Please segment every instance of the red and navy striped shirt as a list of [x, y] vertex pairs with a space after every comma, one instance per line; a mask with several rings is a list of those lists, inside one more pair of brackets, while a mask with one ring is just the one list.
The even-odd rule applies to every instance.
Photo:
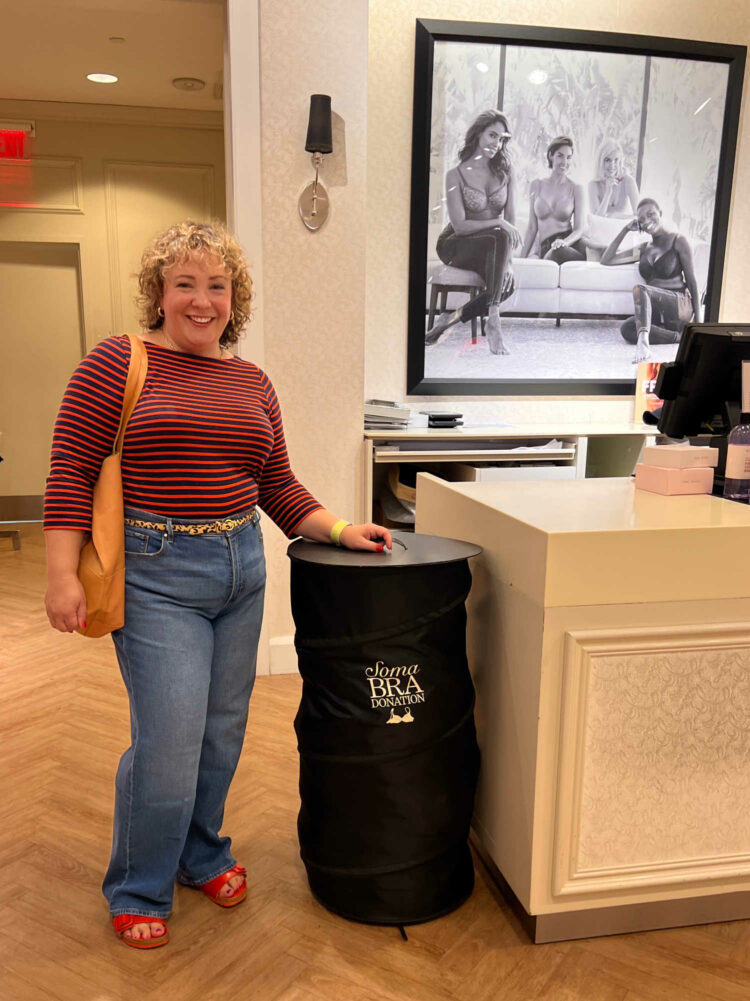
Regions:
[[[295, 478], [289, 464], [278, 400], [270, 380], [256, 365], [238, 358], [219, 360], [181, 353], [147, 342], [148, 372], [144, 388], [126, 429], [122, 455], [124, 504], [164, 516], [213, 519], [226, 517], [258, 503], [287, 536], [307, 516], [322, 507]], [[50, 471], [45, 498], [45, 529], [91, 529], [92, 492], [103, 461], [111, 451], [119, 424], [130, 357], [130, 340], [125, 336], [114, 336], [98, 344], [76, 369], [65, 392], [54, 429]]]

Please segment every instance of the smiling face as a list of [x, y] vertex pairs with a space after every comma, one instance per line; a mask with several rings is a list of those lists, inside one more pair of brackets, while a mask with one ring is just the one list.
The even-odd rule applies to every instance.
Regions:
[[492, 159], [497, 153], [503, 142], [507, 141], [508, 135], [500, 122], [492, 124], [482, 131], [477, 142], [477, 153], [484, 153], [488, 159]]
[[605, 179], [609, 177], [619, 177], [622, 171], [622, 159], [620, 155], [616, 153], [612, 153], [604, 156], [602, 160], [602, 172]]
[[646, 202], [639, 206], [637, 213], [639, 228], [643, 231], [652, 235], [660, 229], [661, 225], [662, 215], [658, 205], [652, 202]]
[[624, 173], [624, 152], [620, 143], [611, 139], [607, 139], [600, 145], [597, 155], [597, 177], [604, 180], [621, 178]]
[[551, 167], [553, 173], [564, 174], [569, 170], [573, 156], [573, 149], [568, 145], [561, 145], [550, 155]]
[[164, 289], [161, 304], [164, 314], [163, 330], [166, 336], [180, 351], [217, 358], [221, 356], [219, 340], [229, 321], [232, 308], [232, 283], [221, 258], [202, 254], [189, 256], [186, 260], [177, 263], [164, 272]]

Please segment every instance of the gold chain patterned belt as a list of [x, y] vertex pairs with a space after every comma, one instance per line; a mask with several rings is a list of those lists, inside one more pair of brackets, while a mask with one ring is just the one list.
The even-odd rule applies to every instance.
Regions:
[[[171, 528], [174, 533], [185, 533], [191, 535], [199, 535], [213, 533], [229, 532], [250, 522], [256, 518], [256, 511], [254, 510], [240, 517], [223, 519], [210, 522], [191, 524], [173, 522]], [[124, 524], [133, 527], [151, 529], [165, 532], [169, 529], [167, 522], [154, 521], [125, 517]]]

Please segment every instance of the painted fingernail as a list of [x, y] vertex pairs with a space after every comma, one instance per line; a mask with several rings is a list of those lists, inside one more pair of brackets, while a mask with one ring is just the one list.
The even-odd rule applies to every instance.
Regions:
[[85, 621], [82, 624], [82, 628], [84, 628], [85, 629], [87, 625]]
[[383, 552], [384, 550], [384, 546], [382, 545], [378, 545], [376, 549], [376, 552]]

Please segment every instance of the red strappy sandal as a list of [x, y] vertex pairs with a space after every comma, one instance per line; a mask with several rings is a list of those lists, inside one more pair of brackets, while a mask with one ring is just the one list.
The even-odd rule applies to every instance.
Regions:
[[209, 881], [196, 887], [209, 897], [214, 903], [226, 908], [235, 906], [243, 901], [247, 894], [247, 886], [246, 882], [229, 897], [219, 897], [219, 891], [228, 881], [237, 875], [246, 876], [246, 869], [237, 863], [233, 868]]
[[[166, 945], [169, 941], [169, 934], [166, 921], [160, 918], [129, 914], [121, 914], [112, 917], [114, 929], [117, 935], [124, 944], [137, 949], [151, 949]], [[164, 935], [157, 938], [141, 939], [135, 939], [125, 936], [126, 931], [141, 923], [158, 923], [164, 926]]]

